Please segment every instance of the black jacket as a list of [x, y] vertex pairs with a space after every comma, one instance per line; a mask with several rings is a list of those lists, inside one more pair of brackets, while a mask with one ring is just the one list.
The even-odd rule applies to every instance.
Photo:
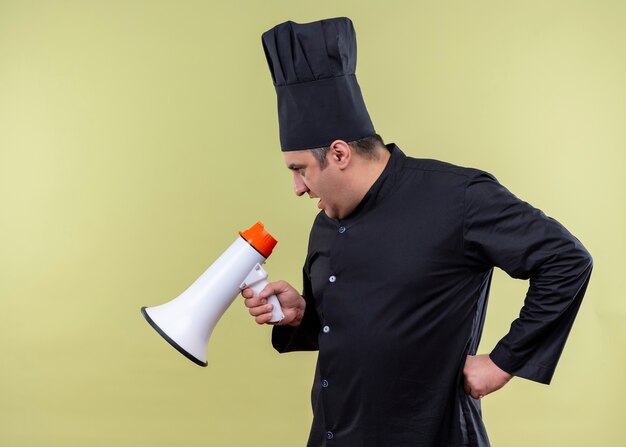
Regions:
[[314, 417], [308, 446], [397, 447], [489, 446], [478, 402], [463, 393], [462, 370], [467, 355], [476, 353], [483, 327], [493, 267], [497, 266], [513, 277], [531, 281], [520, 317], [513, 322], [509, 332], [489, 355], [498, 366], [511, 374], [544, 383], [549, 383], [583, 297], [591, 273], [592, 259], [581, 243], [560, 224], [514, 196], [487, 173], [432, 160], [407, 158], [395, 145], [387, 145], [392, 154], [385, 169], [353, 213], [344, 220], [329, 219], [322, 211], [313, 224], [305, 266], [303, 295], [308, 305], [300, 328], [274, 327], [273, 346], [280, 352], [320, 349], [312, 398]]

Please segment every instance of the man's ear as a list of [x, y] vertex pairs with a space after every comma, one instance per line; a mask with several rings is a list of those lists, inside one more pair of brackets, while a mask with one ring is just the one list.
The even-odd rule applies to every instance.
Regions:
[[335, 140], [330, 144], [328, 154], [329, 162], [334, 164], [341, 170], [345, 169], [349, 164], [351, 160], [352, 156], [352, 149], [346, 141], [340, 140]]

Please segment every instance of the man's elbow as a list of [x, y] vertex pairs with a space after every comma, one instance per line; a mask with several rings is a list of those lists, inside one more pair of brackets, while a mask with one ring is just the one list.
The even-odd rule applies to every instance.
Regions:
[[583, 245], [579, 243], [579, 253], [580, 261], [579, 261], [584, 270], [588, 270], [590, 271], [593, 267], [593, 259], [591, 254], [590, 253]]

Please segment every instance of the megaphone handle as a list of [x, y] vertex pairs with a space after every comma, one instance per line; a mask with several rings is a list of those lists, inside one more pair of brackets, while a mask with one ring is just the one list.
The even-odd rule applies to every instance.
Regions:
[[[267, 280], [267, 273], [260, 264], [257, 264], [247, 277], [241, 287], [242, 289], [248, 287], [257, 295], [269, 284]], [[275, 295], [271, 295], [268, 299], [268, 303], [273, 305], [272, 315], [270, 322], [276, 323], [281, 321], [284, 319], [284, 315], [278, 299]]]

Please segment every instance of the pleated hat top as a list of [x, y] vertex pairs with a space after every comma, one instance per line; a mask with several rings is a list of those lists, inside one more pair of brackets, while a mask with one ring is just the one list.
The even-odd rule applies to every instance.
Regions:
[[282, 151], [309, 149], [328, 146], [333, 140], [340, 139], [349, 142], [374, 134], [375, 130], [368, 113], [355, 75], [357, 59], [356, 35], [351, 20], [347, 18], [334, 18], [303, 24], [290, 21], [277, 25], [261, 35], [263, 46], [277, 95], [280, 141]]

